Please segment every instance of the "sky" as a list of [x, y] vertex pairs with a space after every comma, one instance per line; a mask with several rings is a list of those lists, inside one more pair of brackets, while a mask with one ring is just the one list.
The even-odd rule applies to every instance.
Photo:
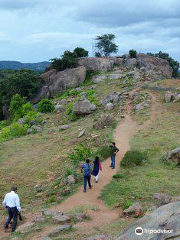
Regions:
[[92, 53], [92, 41], [98, 35], [112, 33], [116, 35], [116, 43], [119, 47], [119, 55], [126, 53], [131, 49], [135, 49], [138, 52], [157, 52], [161, 51], [169, 53], [175, 60], [180, 61], [180, 0], [85, 0], [87, 1], [79, 0], [0, 0], [0, 60], [15, 60], [23, 62], [32, 62], [47, 61], [55, 57], [60, 57], [65, 50], [72, 50], [76, 47], [82, 47], [88, 50], [91, 57]]

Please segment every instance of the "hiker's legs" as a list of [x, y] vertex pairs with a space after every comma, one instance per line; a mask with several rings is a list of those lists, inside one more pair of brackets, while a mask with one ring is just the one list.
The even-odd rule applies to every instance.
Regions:
[[113, 155], [112, 158], [112, 168], [115, 168], [115, 155]]
[[13, 217], [13, 212], [12, 214], [11, 208], [8, 207], [7, 209], [8, 213], [8, 218], [6, 222], [6, 227], [8, 227]]
[[17, 224], [18, 212], [17, 208], [15, 207], [16, 208], [12, 208], [13, 218], [12, 232], [13, 231], [17, 230], [16, 229]]
[[87, 177], [88, 183], [89, 188], [91, 188], [91, 176], [89, 176]]
[[110, 167], [112, 167], [113, 163], [113, 156], [111, 154], [111, 163]]
[[99, 172], [97, 176], [94, 176], [95, 180], [95, 182], [97, 182], [99, 177]]
[[88, 177], [84, 176], [84, 191], [86, 191], [87, 185], [87, 178]]

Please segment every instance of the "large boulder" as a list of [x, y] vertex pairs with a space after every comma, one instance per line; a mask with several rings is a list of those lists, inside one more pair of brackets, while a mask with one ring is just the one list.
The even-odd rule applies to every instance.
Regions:
[[53, 97], [71, 87], [77, 87], [81, 85], [85, 80], [86, 76], [86, 70], [83, 66], [80, 67], [69, 69], [55, 73], [54, 73], [50, 76], [49, 81], [48, 83], [49, 87], [50, 96]]
[[[180, 231], [179, 233], [180, 225], [180, 201], [177, 202], [173, 203], [172, 203], [162, 206], [158, 208], [153, 212], [144, 216], [144, 217], [134, 222], [130, 227], [120, 234], [120, 236], [115, 240], [140, 240], [138, 239], [145, 240], [151, 239], [154, 240], [165, 240], [169, 239], [176, 240], [180, 239]], [[150, 231], [152, 232], [147, 232]]]
[[85, 100], [79, 100], [78, 102], [74, 103], [73, 108], [73, 113], [76, 115], [83, 115], [90, 114], [94, 111], [96, 110], [96, 106], [89, 101], [88, 99], [83, 99]]
[[168, 61], [164, 59], [159, 58], [144, 54], [138, 54], [137, 56], [137, 60], [139, 67], [145, 67], [147, 71], [148, 70], [152, 70], [160, 73], [163, 77], [170, 78], [172, 77], [172, 68], [170, 66]]
[[143, 213], [143, 209], [142, 205], [138, 202], [134, 203], [133, 204], [133, 205], [123, 211], [124, 214], [131, 215], [131, 214], [135, 216], [136, 217], [141, 216]]
[[78, 60], [78, 64], [81, 66], [85, 67], [88, 70], [95, 72], [100, 72], [98, 71], [102, 72], [110, 70], [113, 68], [113, 61], [108, 58], [100, 58], [94, 57], [90, 57], [88, 58], [81, 58]]
[[101, 100], [101, 104], [104, 106], [105, 106], [109, 103], [116, 103], [120, 100], [120, 96], [123, 94], [119, 92], [114, 92], [110, 94], [105, 97], [103, 97], [105, 98]]

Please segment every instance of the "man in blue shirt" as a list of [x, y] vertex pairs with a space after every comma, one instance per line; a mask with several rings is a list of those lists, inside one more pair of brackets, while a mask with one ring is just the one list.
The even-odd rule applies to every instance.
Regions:
[[14, 232], [16, 228], [17, 224], [17, 221], [18, 215], [20, 211], [21, 210], [19, 197], [17, 193], [17, 187], [15, 186], [13, 186], [11, 190], [13, 190], [12, 191], [6, 194], [2, 205], [6, 207], [8, 211], [8, 215], [9, 215], [5, 225], [5, 229], [8, 229], [10, 223], [13, 218], [12, 232]]
[[84, 192], [86, 192], [87, 185], [87, 181], [89, 186], [90, 190], [92, 188], [91, 181], [91, 170], [92, 166], [91, 166], [89, 158], [88, 160], [87, 158], [86, 162], [82, 167], [84, 178]]

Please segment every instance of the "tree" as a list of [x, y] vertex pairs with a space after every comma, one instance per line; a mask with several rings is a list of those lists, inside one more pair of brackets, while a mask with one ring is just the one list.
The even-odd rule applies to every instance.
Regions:
[[171, 57], [170, 56], [168, 53], [164, 53], [161, 51], [158, 52], [160, 53], [154, 53], [156, 54], [151, 53], [147, 53], [148, 55], [164, 59], [168, 61], [170, 66], [172, 67], [173, 71], [172, 76], [174, 77], [178, 77], [179, 73], [179, 71], [180, 65], [178, 61], [176, 61]]
[[131, 58], [136, 58], [137, 54], [137, 51], [132, 49], [132, 50], [129, 51], [129, 54]]
[[96, 55], [98, 54], [100, 56], [110, 56], [111, 53], [115, 53], [118, 52], [118, 47], [114, 42], [115, 38], [116, 38], [114, 34], [103, 34], [105, 35], [97, 36], [96, 39], [97, 43], [96, 46], [98, 49], [98, 53], [97, 51]]
[[73, 52], [77, 58], [84, 57], [88, 57], [88, 50], [87, 52], [84, 48], [78, 47], [76, 48], [75, 48]]

